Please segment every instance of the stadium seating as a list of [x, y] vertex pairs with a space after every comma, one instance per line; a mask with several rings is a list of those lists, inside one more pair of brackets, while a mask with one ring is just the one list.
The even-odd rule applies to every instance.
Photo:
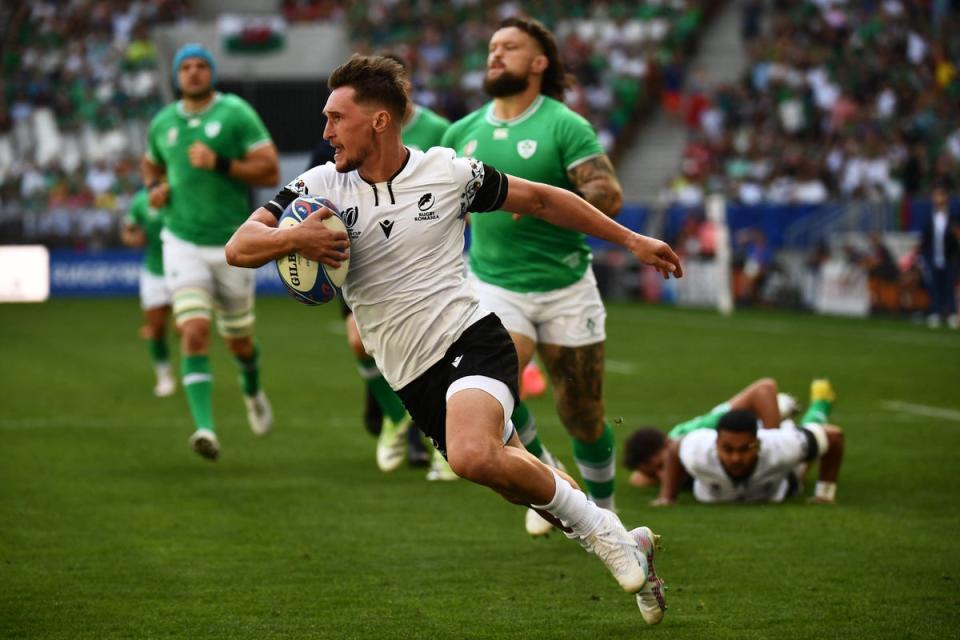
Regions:
[[[70, 237], [70, 233], [104, 229], [103, 203], [108, 202], [115, 208], [106, 212], [117, 219], [137, 184], [118, 180], [112, 199], [92, 198], [83, 193], [83, 178], [91, 165], [129, 163], [143, 153], [147, 122], [162, 104], [155, 46], [149, 36], [151, 26], [184, 18], [184, 2], [163, 0], [148, 3], [68, 4], [47, 0], [22, 4], [13, 17], [10, 32], [18, 34], [4, 56], [4, 76], [9, 77], [4, 104], [9, 106], [8, 131], [0, 121], [0, 192], [4, 194], [3, 210], [17, 209], [44, 219], [42, 224], [24, 223], [26, 235], [36, 230], [41, 236], [26, 239], [83, 245], [85, 238]], [[655, 0], [647, 3], [611, 2], [589, 7], [573, 2], [522, 2], [502, 4], [492, 15], [484, 3], [457, 3], [452, 8], [441, 2], [396, 3], [383, 0], [341, 6], [326, 2], [286, 0], [279, 3], [287, 20], [345, 21], [357, 51], [398, 50], [413, 62], [416, 100], [454, 119], [485, 102], [482, 85], [487, 41], [498, 19], [517, 12], [530, 12], [555, 30], [566, 62], [580, 83], [566, 95], [568, 103], [594, 123], [607, 150], [615, 155], [640, 114], [655, 103], [661, 60], [691, 46], [705, 15], [717, 4], [716, 0]], [[97, 220], [96, 224], [65, 224], [67, 220]], [[53, 187], [39, 190], [21, 188], [40, 183]]]
[[136, 180], [117, 180], [110, 198], [91, 198], [84, 184], [84, 176], [94, 163], [106, 163], [107, 171], [121, 172], [142, 154], [147, 124], [162, 103], [156, 63], [156, 49], [148, 36], [151, 25], [178, 20], [185, 14], [182, 1], [163, 0], [147, 3], [66, 3], [43, 0], [20, 3], [10, 14], [2, 63], [4, 93], [0, 95], [0, 203], [5, 220], [19, 214], [23, 219], [22, 234], [11, 233], [11, 225], [4, 225], [5, 240], [26, 240], [77, 246], [115, 242], [117, 221], [138, 184]]
[[685, 96], [689, 142], [668, 199], [687, 205], [699, 205], [706, 191], [717, 191], [742, 204], [775, 203], [817, 204], [830, 200], [854, 198], [887, 201], [925, 193], [932, 181], [942, 177], [959, 178], [960, 147], [944, 141], [960, 140], [960, 115], [955, 105], [960, 92], [960, 43], [946, 34], [957, 33], [957, 17], [936, 24], [925, 4], [894, 1], [875, 3], [787, 0], [772, 4], [757, 36], [744, 41], [751, 63], [739, 85], [715, 87], [712, 91], [696, 86], [688, 87]]

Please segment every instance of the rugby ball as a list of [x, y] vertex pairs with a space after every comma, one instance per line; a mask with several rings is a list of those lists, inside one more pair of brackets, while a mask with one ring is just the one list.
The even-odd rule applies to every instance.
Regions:
[[[349, 259], [342, 262], [340, 267], [335, 269], [308, 259], [297, 253], [291, 253], [276, 259], [276, 263], [279, 275], [287, 291], [299, 302], [310, 305], [318, 305], [328, 302], [336, 297], [346, 277], [349, 265]], [[286, 207], [278, 222], [279, 228], [289, 228], [299, 225], [311, 214], [323, 208], [331, 210], [334, 215], [322, 220], [330, 230], [346, 232], [346, 228], [335, 205], [327, 199], [317, 196], [299, 196]]]

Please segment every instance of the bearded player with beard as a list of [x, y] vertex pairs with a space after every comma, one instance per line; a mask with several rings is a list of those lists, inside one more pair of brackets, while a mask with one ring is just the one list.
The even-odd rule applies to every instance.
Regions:
[[[533, 217], [516, 218], [503, 211], [475, 217], [471, 222], [472, 244], [468, 255], [471, 280], [483, 306], [499, 316], [512, 337], [523, 369], [537, 350], [553, 384], [557, 413], [573, 441], [573, 455], [591, 500], [603, 508], [614, 509], [615, 447], [613, 428], [604, 418], [603, 381], [606, 312], [591, 267], [591, 254], [584, 235]], [[611, 163], [590, 124], [563, 104], [564, 91], [573, 81], [564, 71], [553, 34], [536, 20], [516, 17], [503, 20], [490, 40], [484, 89], [494, 100], [450, 126], [442, 143], [459, 154], [492, 164], [508, 174], [574, 191], [610, 218], [618, 214], [622, 203], [622, 192]], [[540, 442], [533, 417], [525, 403], [520, 401], [511, 417], [526, 448], [548, 465], [557, 466], [557, 462]], [[531, 536], [546, 535], [552, 526], [530, 509], [525, 520]]]

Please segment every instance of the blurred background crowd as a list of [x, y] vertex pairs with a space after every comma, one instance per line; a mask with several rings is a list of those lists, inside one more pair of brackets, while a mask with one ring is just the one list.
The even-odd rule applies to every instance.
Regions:
[[[917, 235], [897, 237], [896, 232], [918, 231], [934, 184], [954, 192], [960, 181], [960, 4], [954, 0], [670, 0], [580, 2], [535, 0], [368, 0], [278, 0], [268, 3], [185, 0], [33, 0], [0, 4], [0, 64], [0, 242], [38, 242], [54, 248], [100, 249], [118, 246], [118, 225], [140, 183], [139, 164], [150, 118], [173, 97], [167, 61], [155, 38], [156, 29], [199, 23], [213, 6], [274, 7], [270, 17], [288, 26], [330, 24], [346, 32], [352, 52], [399, 52], [411, 65], [415, 101], [454, 121], [487, 101], [482, 89], [488, 39], [500, 19], [521, 12], [538, 18], [555, 32], [564, 62], [578, 82], [567, 91], [566, 102], [591, 122], [616, 165], [640, 151], [637, 143], [658, 113], [683, 132], [676, 162], [671, 159], [647, 201], [629, 200], [623, 219], [672, 242], [686, 258], [713, 258], [718, 231], [705, 212], [709, 194], [722, 194], [730, 207], [764, 212], [733, 226], [734, 295], [741, 304], [785, 303], [814, 293], [783, 293], [783, 262], [792, 260], [794, 273], [815, 272], [835, 258], [870, 273], [872, 307], [881, 311], [917, 311], [926, 305]], [[739, 48], [746, 63], [725, 81], [716, 83], [696, 60], [705, 33], [732, 7], [736, 10]], [[621, 257], [600, 255], [599, 267], [620, 268]], [[825, 233], [841, 226], [857, 237]], [[641, 292], [645, 285], [637, 280], [627, 286]], [[805, 224], [789, 226], [802, 212]]]

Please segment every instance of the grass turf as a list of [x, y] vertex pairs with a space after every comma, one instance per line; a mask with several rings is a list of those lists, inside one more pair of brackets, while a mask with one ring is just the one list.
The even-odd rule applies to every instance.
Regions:
[[[191, 428], [183, 395], [154, 400], [147, 347], [134, 337], [140, 313], [134, 300], [60, 300], [37, 306], [0, 306], [0, 453], [0, 638], [633, 638], [643, 634], [665, 638], [866, 638], [955, 637], [960, 627], [960, 559], [956, 537], [960, 516], [955, 459], [960, 443], [960, 335], [881, 320], [864, 321], [748, 311], [726, 319], [707, 312], [627, 305], [610, 306], [606, 393], [609, 417], [620, 419], [618, 442], [640, 423], [666, 426], [708, 409], [758, 376], [771, 375], [804, 400], [811, 377], [829, 374], [840, 396], [833, 420], [847, 431], [847, 453], [835, 507], [807, 505], [798, 499], [783, 505], [704, 507], [685, 495], [677, 507], [656, 510], [646, 506], [654, 491], [629, 488], [622, 468], [618, 473], [618, 506], [627, 525], [648, 524], [665, 537], [657, 567], [670, 585], [667, 617], [657, 629], [644, 627], [631, 597], [622, 593], [600, 563], [560, 536], [532, 542], [524, 533], [522, 510], [467, 482], [426, 483], [423, 469], [380, 474], [374, 465], [373, 442], [360, 425], [362, 389], [334, 306], [310, 309], [276, 297], [259, 301], [263, 377], [278, 419], [273, 435], [258, 441], [246, 426], [235, 366], [219, 343], [214, 349], [215, 407], [223, 454], [216, 465], [200, 460], [187, 448]], [[572, 467], [569, 445], [547, 398], [532, 401], [545, 443]]]

